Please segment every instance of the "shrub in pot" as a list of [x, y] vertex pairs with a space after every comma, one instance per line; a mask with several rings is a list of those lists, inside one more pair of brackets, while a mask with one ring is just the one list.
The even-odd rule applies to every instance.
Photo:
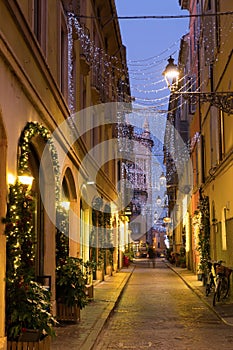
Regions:
[[85, 293], [88, 299], [89, 300], [93, 300], [94, 296], [93, 276], [93, 273], [96, 269], [97, 263], [91, 260], [87, 260], [87, 261], [82, 263], [84, 268], [85, 287]]
[[84, 267], [84, 272], [85, 284], [87, 285], [91, 285], [93, 280], [93, 273], [96, 269], [97, 264], [96, 263], [96, 262], [90, 260], [86, 260], [88, 261], [82, 263]]
[[56, 298], [58, 303], [61, 303], [71, 307], [77, 305], [81, 309], [85, 307], [87, 303], [87, 297], [85, 293], [85, 278], [84, 274], [82, 270], [82, 260], [78, 258], [72, 257], [67, 257], [66, 260], [60, 260], [56, 273]]
[[29, 329], [37, 332], [39, 340], [46, 335], [55, 335], [54, 328], [57, 322], [50, 312], [51, 303], [50, 302], [50, 292], [44, 287], [34, 281], [24, 281], [23, 279], [17, 280], [11, 282], [7, 281], [7, 288], [6, 323], [8, 340], [16, 340], [14, 341], [22, 340], [23, 336]]

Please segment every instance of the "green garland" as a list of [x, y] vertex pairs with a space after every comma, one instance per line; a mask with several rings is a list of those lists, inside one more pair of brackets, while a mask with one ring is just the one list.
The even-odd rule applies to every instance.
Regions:
[[[34, 224], [34, 207], [35, 205], [32, 192], [28, 191], [27, 187], [17, 182], [9, 187], [9, 193], [8, 208], [6, 218], [6, 225], [5, 232], [7, 239], [7, 266], [8, 278], [12, 279], [18, 276], [28, 276], [29, 281], [35, 273], [32, 269], [34, 264], [35, 252], [34, 243], [35, 239]], [[21, 174], [27, 173], [29, 169], [29, 165], [28, 161], [30, 152], [30, 144], [32, 137], [39, 135], [44, 139], [45, 143], [49, 142], [49, 150], [50, 150], [53, 163], [54, 172], [56, 177], [56, 198], [58, 201], [60, 192], [59, 179], [59, 169], [57, 153], [52, 140], [50, 133], [47, 128], [37, 122], [28, 122], [22, 132], [19, 141], [20, 153], [18, 165], [18, 173]]]
[[[47, 291], [41, 286], [34, 282], [35, 278], [35, 246], [36, 242], [34, 222], [35, 208], [35, 200], [32, 192], [27, 186], [16, 181], [15, 185], [10, 185], [9, 192], [7, 212], [5, 221], [6, 249], [7, 256], [6, 281], [6, 317], [7, 333], [10, 338], [17, 340], [21, 333], [23, 328], [39, 329], [53, 335], [52, 325], [56, 324], [52, 316], [48, 311], [50, 307], [50, 297]], [[55, 176], [56, 192], [56, 204], [58, 207], [60, 190], [59, 181], [59, 170], [57, 153], [48, 130], [37, 122], [28, 122], [22, 132], [19, 142], [20, 152], [18, 166], [18, 174], [28, 173], [29, 167], [30, 142], [33, 136], [40, 135], [49, 146]], [[36, 316], [34, 319], [34, 313], [36, 309]]]
[[31, 140], [33, 136], [40, 135], [49, 146], [49, 149], [52, 161], [55, 178], [55, 185], [56, 203], [58, 203], [60, 199], [60, 177], [59, 179], [60, 172], [58, 160], [57, 152], [55, 147], [49, 130], [45, 127], [37, 122], [28, 122], [25, 127], [21, 134], [21, 136], [19, 140], [20, 152], [18, 167], [19, 174], [27, 173], [29, 165], [28, 161], [30, 152], [31, 152], [30, 145]]
[[59, 229], [57, 227], [56, 233], [56, 266], [58, 267], [65, 262], [69, 255], [69, 219], [67, 211], [62, 206], [58, 206], [57, 209], [56, 214], [57, 226]]
[[7, 240], [6, 250], [7, 248], [7, 272], [6, 272], [8, 281], [20, 280], [21, 278], [30, 280], [35, 274], [34, 270], [35, 248], [35, 234], [33, 222], [34, 210], [35, 210], [33, 197], [31, 193], [27, 191], [27, 187], [17, 182], [9, 187], [9, 195], [8, 208], [5, 223], [5, 232]]
[[23, 174], [28, 172], [29, 162], [28, 164], [29, 155], [31, 151], [30, 146], [31, 140], [34, 136], [39, 135], [43, 138], [44, 142], [48, 144], [51, 157], [53, 165], [53, 169], [55, 177], [56, 212], [56, 219], [58, 230], [57, 228], [56, 239], [57, 266], [59, 260], [65, 259], [69, 254], [68, 221], [67, 212], [61, 207], [59, 203], [60, 197], [60, 172], [57, 153], [50, 133], [48, 129], [42, 125], [37, 122], [28, 122], [22, 132], [19, 141], [20, 153], [18, 165], [18, 170], [19, 174]]
[[199, 233], [198, 236], [198, 245], [197, 249], [200, 255], [200, 262], [199, 266], [203, 272], [206, 272], [208, 268], [208, 260], [210, 260], [210, 221], [209, 204], [209, 200], [208, 196], [205, 196], [200, 199], [199, 204], [199, 210], [195, 212], [196, 215], [200, 215]]

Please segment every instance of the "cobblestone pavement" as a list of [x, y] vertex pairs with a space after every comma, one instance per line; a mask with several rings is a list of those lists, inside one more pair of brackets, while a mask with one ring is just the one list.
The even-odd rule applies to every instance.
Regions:
[[[229, 325], [233, 325], [233, 303], [218, 304], [213, 311], [212, 304], [212, 296], [205, 297], [203, 285], [193, 273], [186, 269], [177, 268], [157, 259], [155, 269], [148, 265], [148, 261], [140, 260], [127, 269], [123, 269], [95, 286], [94, 293], [94, 301], [90, 302], [81, 312], [81, 321], [77, 324], [63, 325], [57, 328], [57, 336], [52, 342], [51, 350], [66, 350], [79, 349], [83, 350], [132, 349], [151, 349], [168, 350], [176, 348], [188, 350], [197, 349], [202, 350], [206, 349], [217, 350], [225, 346], [229, 349], [233, 349], [233, 328]], [[98, 337], [98, 345], [96, 340]]]
[[56, 327], [56, 336], [52, 341], [51, 350], [75, 350], [79, 349], [84, 350], [88, 350], [92, 348], [98, 335], [103, 327], [106, 321], [115, 307], [119, 299], [124, 287], [129, 279], [134, 268], [134, 266], [130, 266], [128, 269], [126, 268], [116, 273], [112, 276], [107, 278], [102, 282], [95, 285], [94, 290], [94, 300], [89, 302], [89, 303], [81, 312], [80, 322], [77, 324], [62, 324], [58, 327]]
[[205, 296], [205, 288], [203, 285], [203, 283], [197, 280], [197, 276], [187, 269], [183, 269], [178, 267], [174, 267], [173, 265], [168, 264], [169, 267], [180, 276], [187, 285], [200, 297], [203, 302], [207, 304], [210, 309], [217, 315], [222, 322], [228, 325], [233, 326], [233, 296], [230, 297], [232, 298], [227, 299], [223, 302], [218, 303], [217, 302], [215, 307], [213, 307], [213, 290], [209, 296]]

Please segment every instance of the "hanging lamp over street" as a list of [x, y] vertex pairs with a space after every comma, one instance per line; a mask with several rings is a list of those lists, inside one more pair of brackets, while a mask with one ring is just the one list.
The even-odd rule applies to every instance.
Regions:
[[189, 100], [191, 104], [196, 104], [198, 101], [202, 103], [208, 103], [212, 106], [214, 106], [220, 109], [224, 112], [228, 114], [233, 114], [233, 91], [211, 91], [203, 92], [198, 89], [195, 91], [184, 91], [181, 85], [179, 88], [180, 71], [178, 67], [174, 62], [174, 60], [171, 55], [168, 60], [168, 63], [165, 69], [162, 73], [165, 79], [167, 85], [173, 96], [174, 95], [183, 96], [183, 98]]
[[179, 70], [177, 66], [174, 62], [174, 60], [171, 55], [168, 60], [168, 63], [165, 69], [162, 74], [164, 77], [166, 81], [167, 85], [171, 92], [173, 92], [177, 90], [178, 88], [178, 83], [180, 74]]

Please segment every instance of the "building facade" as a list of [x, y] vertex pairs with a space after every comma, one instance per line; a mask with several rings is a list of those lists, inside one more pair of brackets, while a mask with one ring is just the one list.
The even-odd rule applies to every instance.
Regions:
[[[180, 99], [176, 107], [175, 119], [179, 120], [188, 119], [189, 147], [193, 175], [191, 197], [186, 209], [182, 216], [181, 227], [186, 238], [186, 246], [188, 267], [197, 272], [199, 268], [203, 268], [203, 262], [209, 259], [216, 260], [223, 260], [226, 266], [233, 266], [232, 253], [232, 198], [231, 184], [232, 172], [232, 149], [233, 145], [231, 136], [232, 122], [232, 71], [233, 67], [232, 48], [232, 15], [233, 5], [231, 1], [195, 0], [184, 1], [180, 0], [179, 2], [182, 9], [188, 10], [191, 15], [189, 28], [189, 32], [185, 39], [185, 48], [182, 43], [179, 59], [179, 68], [182, 73], [179, 84], [180, 91], [195, 93], [184, 100], [185, 95], [180, 94]], [[172, 233], [177, 237], [176, 230]]]
[[[34, 218], [35, 242], [35, 274], [39, 276], [47, 275], [51, 277], [51, 288], [54, 313], [56, 304], [55, 283], [57, 236], [59, 230], [67, 234], [69, 255], [87, 260], [94, 258], [98, 261], [98, 255], [101, 249], [95, 242], [96, 232], [100, 235], [100, 220], [96, 218], [96, 213], [103, 212], [104, 234], [110, 236], [108, 248], [116, 247], [115, 251], [104, 248], [103, 265], [95, 278], [101, 278], [118, 267], [118, 218], [116, 201], [117, 193], [117, 172], [116, 147], [104, 147], [102, 151], [95, 151], [95, 146], [115, 137], [114, 123], [109, 123], [109, 110], [98, 108], [102, 103], [129, 101], [130, 92], [129, 87], [125, 48], [122, 44], [118, 21], [114, 19], [116, 12], [114, 1], [66, 1], [18, 1], [1, 1], [0, 6], [0, 62], [1, 72], [0, 95], [1, 155], [0, 209], [2, 218], [6, 217], [9, 188], [22, 180], [18, 176], [26, 175], [33, 179], [31, 190], [35, 207]], [[6, 249], [5, 225], [1, 220], [0, 246], [0, 349], [6, 349], [5, 322], [5, 297]]]

